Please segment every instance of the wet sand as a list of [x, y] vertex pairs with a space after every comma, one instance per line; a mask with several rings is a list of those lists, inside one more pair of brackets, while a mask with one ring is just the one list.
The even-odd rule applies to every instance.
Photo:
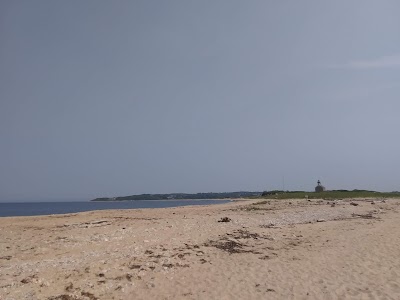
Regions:
[[246, 200], [220, 205], [155, 209], [100, 211], [50, 216], [0, 218], [0, 299], [185, 299], [400, 299], [400, 200], [391, 199], [337, 200]]

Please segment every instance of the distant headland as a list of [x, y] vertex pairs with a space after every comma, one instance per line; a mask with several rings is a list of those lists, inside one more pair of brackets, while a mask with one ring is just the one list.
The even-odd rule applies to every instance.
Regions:
[[[315, 192], [299, 191], [291, 191], [275, 190], [260, 192], [251, 192], [247, 191], [214, 193], [181, 193], [159, 194], [142, 194], [117, 197], [103, 197], [94, 199], [90, 201], [127, 201], [150, 200], [195, 200], [228, 199], [251, 198], [255, 199], [260, 198], [291, 199], [297, 198], [299, 199], [303, 198], [314, 199], [335, 199], [358, 198], [374, 198], [378, 197], [387, 198], [400, 198], [400, 192], [395, 191], [393, 192], [380, 192], [364, 190], [331, 190], [327, 191], [323, 186], [318, 185]], [[322, 187], [319, 190], [318, 187]]]
[[182, 193], [160, 194], [143, 194], [126, 196], [109, 198], [107, 197], [97, 198], [90, 201], [124, 201], [147, 200], [191, 200], [214, 199], [233, 199], [253, 197], [257, 197], [261, 196], [262, 192], [257, 192], [239, 191], [241, 192], [237, 192], [207, 193], [196, 193], [192, 194], [188, 193]]

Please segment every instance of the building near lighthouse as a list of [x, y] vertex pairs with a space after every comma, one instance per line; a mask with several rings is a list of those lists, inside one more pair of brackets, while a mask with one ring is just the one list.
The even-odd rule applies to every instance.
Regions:
[[321, 184], [320, 180], [318, 180], [317, 185], [315, 188], [315, 192], [319, 193], [320, 192], [324, 192], [326, 190], [324, 186], [322, 185]]

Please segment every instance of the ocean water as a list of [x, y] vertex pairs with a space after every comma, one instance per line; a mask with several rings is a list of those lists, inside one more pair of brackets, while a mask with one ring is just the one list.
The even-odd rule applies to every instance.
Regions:
[[15, 216], [32, 216], [41, 215], [60, 214], [75, 213], [79, 212], [100, 210], [121, 209], [161, 208], [174, 207], [193, 205], [206, 205], [227, 203], [230, 200], [149, 200], [145, 200], [139, 201], [126, 201], [104, 202], [35, 202], [13, 203], [0, 203], [0, 217]]

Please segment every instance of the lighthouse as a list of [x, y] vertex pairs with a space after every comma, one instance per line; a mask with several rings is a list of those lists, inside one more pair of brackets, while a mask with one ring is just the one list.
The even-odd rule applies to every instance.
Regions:
[[325, 191], [325, 187], [321, 185], [320, 179], [319, 181], [318, 179], [317, 186], [315, 188], [315, 192], [317, 192], [317, 193]]

